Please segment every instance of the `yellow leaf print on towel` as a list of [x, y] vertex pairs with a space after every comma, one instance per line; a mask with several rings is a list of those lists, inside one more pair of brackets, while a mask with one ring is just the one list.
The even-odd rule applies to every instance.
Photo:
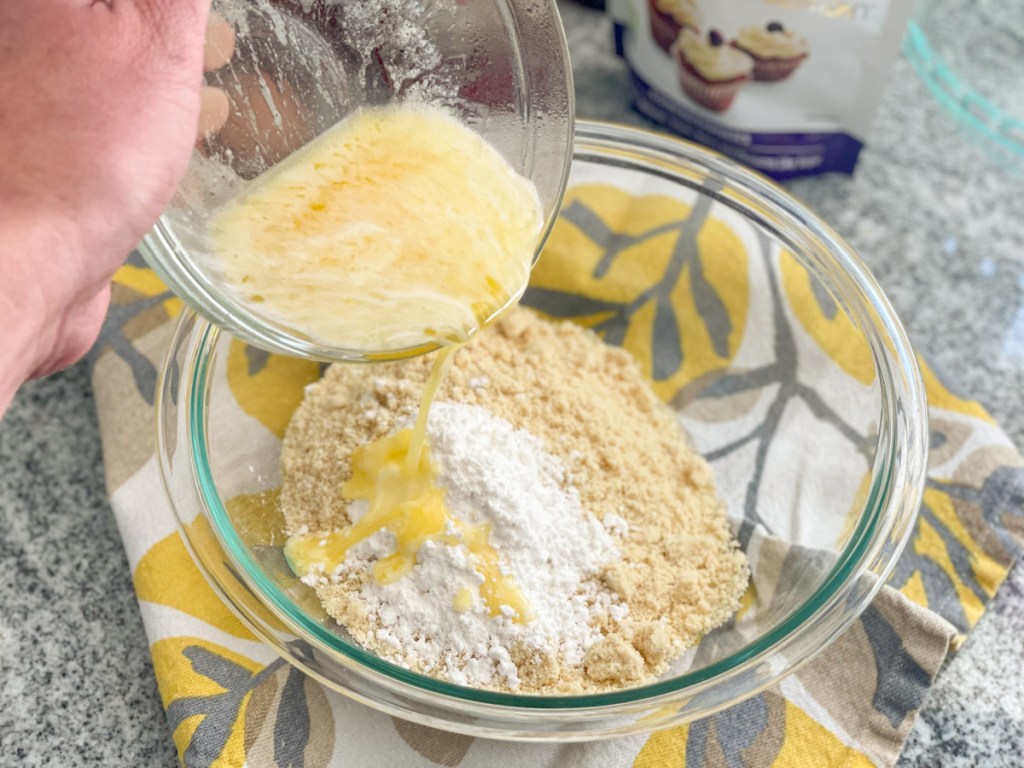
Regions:
[[175, 318], [182, 309], [182, 300], [169, 292], [166, 286], [154, 272], [146, 266], [133, 264], [130, 260], [116, 272], [112, 283], [117, 287], [127, 289], [141, 296], [150, 297], [162, 297], [160, 305], [166, 314], [166, 318]]
[[[195, 617], [225, 632], [244, 639], [254, 639], [252, 633], [235, 616], [209, 586], [184, 547], [178, 534], [174, 533], [166, 537], [151, 548], [141, 559], [134, 576], [136, 592], [139, 599], [175, 608]], [[284, 629], [273, 613], [240, 582], [233, 567], [223, 562], [223, 552], [206, 517], [198, 517], [189, 525], [191, 542], [201, 557], [205, 567], [215, 571], [216, 582], [235, 600], [272, 627]], [[286, 589], [300, 582], [290, 573], [278, 547], [274, 557], [280, 561], [281, 577], [276, 580]], [[229, 514], [234, 501], [228, 501]]]
[[789, 306], [803, 328], [842, 370], [862, 384], [868, 385], [875, 379], [875, 366], [870, 346], [862, 333], [832, 296], [791, 253], [783, 251], [779, 258], [781, 281], [788, 300]]
[[320, 365], [313, 361], [269, 353], [236, 340], [232, 340], [228, 356], [228, 383], [240, 407], [248, 414], [259, 421], [277, 437], [282, 438], [293, 413], [302, 400], [305, 386], [320, 379]]
[[923, 357], [918, 356], [918, 362], [925, 388], [928, 402], [931, 407], [950, 411], [977, 418], [989, 424], [995, 424], [992, 418], [980, 403], [961, 398], [949, 390]]
[[749, 301], [748, 255], [739, 237], [723, 221], [709, 216], [709, 201], [703, 197], [691, 206], [667, 195], [632, 196], [618, 188], [599, 184], [576, 185], [567, 192], [561, 212], [534, 272], [524, 302], [552, 317], [573, 320], [593, 328], [610, 344], [626, 347], [638, 361], [660, 397], [669, 401], [684, 385], [709, 372], [725, 368], [738, 349], [744, 333]]
[[241, 768], [245, 763], [244, 728], [244, 713], [252, 690], [259, 681], [256, 676], [262, 666], [246, 657], [203, 639], [185, 636], [165, 639], [153, 644], [151, 648], [155, 672], [172, 735], [183, 763], [187, 765], [206, 765], [212, 768]]
[[633, 768], [668, 768], [672, 766], [686, 766], [696, 768], [713, 768], [736, 765], [773, 765], [783, 747], [783, 739], [787, 724], [787, 704], [778, 693], [770, 691], [750, 698], [728, 709], [685, 725], [658, 732], [650, 737], [633, 763]]
[[179, 535], [176, 531], [163, 539], [149, 549], [140, 561], [133, 576], [137, 597], [141, 600], [171, 607], [193, 616], [220, 630], [240, 638], [253, 639], [252, 634], [227, 607], [214, 592], [194, 564]]

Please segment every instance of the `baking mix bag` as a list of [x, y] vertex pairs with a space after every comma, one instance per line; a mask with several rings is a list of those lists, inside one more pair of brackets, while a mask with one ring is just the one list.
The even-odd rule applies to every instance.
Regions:
[[858, 3], [835, 0], [611, 0], [609, 8], [614, 23], [616, 49], [630, 65], [633, 104], [639, 112], [673, 131], [729, 155], [777, 179], [835, 171], [852, 173], [912, 8], [911, 0], [864, 0]]

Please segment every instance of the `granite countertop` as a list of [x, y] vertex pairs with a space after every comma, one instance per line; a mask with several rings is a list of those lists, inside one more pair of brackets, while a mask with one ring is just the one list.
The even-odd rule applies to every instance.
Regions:
[[[0, 765], [178, 765], [163, 713], [127, 564], [103, 487], [101, 446], [85, 363], [23, 389], [0, 425], [0, 675]], [[896, 64], [856, 176], [801, 180], [788, 187], [838, 229], [868, 261], [907, 327], [913, 342], [968, 397], [982, 401], [1015, 442], [1024, 446], [1024, 217], [1018, 214], [1024, 178], [1011, 176], [976, 149], [932, 100], [904, 61]], [[959, 653], [940, 674], [900, 762], [900, 766], [1017, 766], [1024, 752], [1024, 567], [1018, 564]], [[610, 53], [610, 29], [602, 14], [565, 0], [561, 2], [576, 73], [579, 116], [650, 126], [628, 107], [625, 65]]]

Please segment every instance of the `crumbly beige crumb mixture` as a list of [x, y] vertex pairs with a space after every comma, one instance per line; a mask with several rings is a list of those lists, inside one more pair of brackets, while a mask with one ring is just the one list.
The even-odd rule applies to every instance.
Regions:
[[[595, 333], [571, 323], [551, 323], [526, 308], [514, 308], [492, 330], [479, 334], [457, 355], [437, 400], [479, 405], [543, 440], [548, 451], [564, 461], [584, 508], [600, 520], [613, 513], [628, 522], [628, 532], [618, 543], [622, 559], [606, 564], [600, 578], [630, 607], [622, 621], [606, 616], [598, 618], [604, 639], [590, 648], [581, 667], [570, 667], [527, 648], [512, 649], [521, 680], [520, 693], [586, 693], [632, 686], [649, 682], [701, 636], [726, 621], [737, 609], [749, 577], [745, 557], [733, 541], [709, 464], [691, 449], [674, 413], [656, 397], [628, 352], [602, 343]], [[373, 366], [333, 365], [307, 394], [288, 427], [282, 454], [283, 481], [281, 502], [290, 535], [304, 526], [313, 532], [328, 532], [349, 524], [340, 490], [350, 474], [349, 459], [354, 449], [388, 433], [415, 413], [433, 357], [423, 358]], [[318, 585], [316, 590], [327, 611], [367, 647], [374, 651], [374, 630], [357, 598], [358, 578]]]

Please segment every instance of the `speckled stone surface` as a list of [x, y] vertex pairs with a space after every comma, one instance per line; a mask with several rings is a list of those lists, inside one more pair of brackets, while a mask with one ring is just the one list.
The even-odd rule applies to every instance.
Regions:
[[177, 761], [157, 691], [147, 643], [132, 586], [128, 565], [105, 493], [99, 435], [86, 368], [82, 365], [23, 388], [0, 425], [0, 767], [46, 766], [173, 766]]
[[[104, 493], [98, 432], [85, 367], [79, 366], [52, 379], [25, 387], [0, 425], [0, 707], [0, 766], [176, 765], [176, 757], [160, 704], [125, 557]], [[849, 239], [873, 269], [909, 330], [913, 342], [966, 396], [982, 400], [1017, 444], [1024, 444], [1024, 180], [1007, 174], [974, 147], [930, 99], [905, 62], [896, 64], [856, 177], [800, 180], [789, 187]], [[1000, 768], [1023, 765], [1024, 741], [1024, 568], [1018, 565], [959, 654], [943, 670], [914, 729], [899, 765], [903, 767], [963, 766]], [[625, 65], [610, 53], [610, 29], [601, 14], [565, 0], [561, 4], [574, 61], [580, 116], [650, 126], [628, 108]]]

